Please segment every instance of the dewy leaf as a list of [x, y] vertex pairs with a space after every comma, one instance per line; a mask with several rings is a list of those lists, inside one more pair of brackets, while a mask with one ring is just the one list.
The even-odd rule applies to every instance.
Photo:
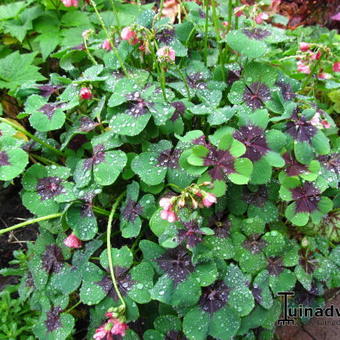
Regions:
[[27, 81], [40, 81], [46, 79], [38, 71], [38, 67], [33, 65], [32, 64], [35, 55], [34, 53], [28, 54], [21, 54], [17, 51], [10, 54], [4, 58], [0, 59], [0, 87], [5, 88], [10, 90], [14, 90], [21, 85]]

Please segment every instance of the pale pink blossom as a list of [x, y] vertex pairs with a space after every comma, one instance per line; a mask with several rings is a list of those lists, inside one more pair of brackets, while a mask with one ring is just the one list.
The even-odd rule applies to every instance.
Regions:
[[84, 87], [80, 89], [80, 93], [79, 93], [81, 98], [87, 100], [91, 99], [93, 95], [91, 89], [86, 87]]
[[323, 72], [319, 73], [317, 77], [319, 78], [317, 79], [324, 80], [330, 79], [332, 78], [331, 74]]
[[308, 74], [312, 73], [311, 72], [310, 66], [305, 64], [303, 61], [298, 61], [297, 64], [297, 71], [301, 73]]
[[61, 0], [65, 7], [78, 7], [78, 0]]
[[223, 26], [228, 27], [229, 26], [229, 22], [227, 21], [223, 21], [222, 24]]
[[330, 19], [337, 21], [340, 21], [340, 12], [330, 17]]
[[217, 201], [217, 200], [215, 195], [210, 193], [206, 193], [203, 198], [203, 204], [205, 207], [209, 207], [216, 203]]
[[177, 216], [175, 212], [172, 210], [162, 210], [160, 214], [161, 218], [164, 220], [166, 220], [171, 223], [175, 222], [177, 220]]
[[171, 209], [172, 206], [171, 199], [172, 198], [164, 197], [162, 199], [161, 197], [159, 204], [164, 210], [168, 210]]
[[63, 241], [66, 246], [70, 248], [75, 248], [73, 249], [81, 248], [83, 244], [81, 240], [75, 235], [72, 233]]
[[112, 49], [112, 47], [110, 42], [107, 38], [106, 40], [104, 40], [101, 46], [102, 48], [103, 49], [107, 51], [111, 51]]
[[312, 53], [311, 58], [313, 60], [319, 60], [321, 57], [321, 52], [319, 51], [316, 53]]
[[158, 48], [157, 55], [160, 61], [170, 62], [174, 62], [175, 60], [176, 55], [174, 49], [168, 46], [164, 46], [159, 49]]
[[134, 31], [129, 27], [126, 27], [122, 29], [121, 34], [121, 39], [129, 42], [129, 44], [134, 45], [138, 43], [139, 41], [137, 37], [137, 33]]
[[243, 6], [239, 6], [241, 7], [236, 7], [234, 10], [234, 12], [235, 16], [239, 17], [243, 15], [244, 15], [243, 8]]
[[100, 340], [106, 337], [107, 340], [112, 340], [113, 338], [110, 332], [110, 330], [107, 330], [105, 327], [105, 325], [103, 325], [98, 328], [97, 328], [93, 337], [93, 339], [98, 340]]
[[267, 15], [269, 14], [262, 12], [255, 17], [255, 21], [257, 24], [261, 24], [270, 17]]
[[125, 335], [125, 333], [128, 328], [128, 326], [126, 323], [122, 322], [119, 319], [113, 318], [108, 321], [114, 324], [111, 330], [111, 334], [116, 335], [126, 336]]
[[299, 45], [299, 49], [303, 52], [305, 52], [309, 50], [310, 48], [310, 44], [305, 42], [301, 42]]
[[340, 62], [335, 62], [333, 65], [333, 71], [336, 72], [340, 72]]
[[323, 119], [322, 118], [319, 112], [316, 112], [312, 119], [310, 121], [311, 124], [316, 127], [320, 129], [326, 128], [330, 128], [331, 126], [331, 125], [327, 120]]

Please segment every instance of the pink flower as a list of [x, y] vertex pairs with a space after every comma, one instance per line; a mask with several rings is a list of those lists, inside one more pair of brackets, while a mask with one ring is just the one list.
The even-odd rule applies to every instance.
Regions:
[[113, 339], [112, 334], [111, 336], [110, 330], [106, 330], [105, 325], [105, 324], [96, 329], [95, 333], [93, 337], [96, 340], [100, 340], [106, 337], [106, 340], [110, 340]]
[[164, 198], [161, 198], [159, 204], [164, 210], [168, 210], [171, 209], [172, 205], [171, 202], [171, 198], [166, 197], [162, 197]]
[[87, 88], [88, 87], [84, 87], [80, 89], [80, 97], [85, 100], [87, 100], [91, 99], [93, 95], [92, 96], [92, 92], [91, 89]]
[[78, 0], [61, 0], [65, 7], [78, 7]]
[[261, 24], [270, 17], [268, 15], [267, 13], [263, 13], [263, 12], [259, 14], [255, 17], [255, 21], [257, 24]]
[[65, 239], [64, 238], [64, 243], [67, 247], [77, 249], [82, 247], [83, 245], [82, 241], [81, 240], [77, 238], [77, 236], [72, 233]]
[[324, 120], [321, 120], [321, 123], [324, 128], [326, 128], [326, 129], [331, 127], [331, 125], [328, 121]]
[[333, 71], [336, 72], [340, 72], [340, 62], [335, 62], [333, 65]]
[[165, 46], [157, 50], [157, 55], [160, 61], [170, 62], [174, 62], [175, 60], [176, 55], [174, 49], [168, 46]]
[[298, 61], [297, 64], [297, 71], [301, 73], [308, 74], [312, 73], [311, 72], [310, 66], [305, 64], [303, 61]]
[[319, 112], [316, 112], [312, 119], [310, 121], [311, 124], [316, 127], [320, 129], [326, 128], [330, 128], [331, 126], [331, 125], [327, 120], [323, 119], [322, 118]]
[[112, 49], [112, 47], [110, 42], [107, 38], [106, 40], [104, 40], [101, 46], [102, 48], [103, 49], [107, 51], [111, 51]]
[[122, 29], [121, 34], [121, 39], [129, 42], [129, 44], [134, 45], [138, 43], [139, 41], [137, 37], [137, 35], [135, 31], [133, 31], [130, 27], [126, 27]]
[[236, 7], [234, 10], [234, 12], [235, 16], [240, 17], [240, 16], [244, 15], [244, 13], [242, 9], [243, 9], [242, 5], [241, 7]]
[[109, 322], [113, 323], [113, 326], [111, 330], [111, 334], [116, 335], [118, 335], [125, 336], [125, 332], [128, 328], [128, 325], [125, 323], [120, 321], [119, 319], [113, 318], [114, 319], [110, 319]]
[[216, 196], [214, 194], [208, 193], [203, 197], [203, 204], [205, 207], [209, 207], [216, 203], [217, 201]]
[[321, 52], [319, 50], [317, 53], [313, 53], [311, 56], [311, 59], [314, 60], [319, 60], [321, 56]]
[[227, 21], [223, 21], [222, 24], [223, 26], [228, 27], [229, 26], [229, 22]]
[[303, 52], [305, 52], [309, 50], [310, 48], [310, 44], [305, 42], [301, 42], [299, 45], [299, 49]]
[[317, 79], [326, 80], [332, 78], [331, 74], [323, 72], [322, 72], [320, 73], [319, 73], [317, 77], [319, 78]]
[[331, 17], [332, 20], [336, 21], [340, 21], [340, 12]]
[[171, 223], [175, 222], [177, 220], [177, 216], [175, 212], [172, 210], [162, 210], [160, 214], [161, 218], [164, 220], [166, 220]]

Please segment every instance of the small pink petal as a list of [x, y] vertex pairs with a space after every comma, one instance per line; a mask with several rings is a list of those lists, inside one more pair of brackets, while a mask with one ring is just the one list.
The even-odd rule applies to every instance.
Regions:
[[65, 240], [64, 238], [64, 243], [67, 247], [77, 249], [82, 247], [83, 245], [82, 241], [75, 235], [72, 232]]
[[299, 45], [299, 49], [304, 52], [308, 51], [310, 48], [310, 44], [305, 42], [301, 42]]

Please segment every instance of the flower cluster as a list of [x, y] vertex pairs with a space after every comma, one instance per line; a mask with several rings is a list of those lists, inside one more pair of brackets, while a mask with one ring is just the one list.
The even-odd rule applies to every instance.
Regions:
[[115, 314], [111, 312], [109, 312], [105, 314], [108, 319], [105, 323], [98, 328], [97, 328], [93, 337], [95, 340], [99, 340], [103, 339], [108, 340], [113, 340], [115, 335], [125, 336], [125, 333], [128, 328], [128, 325], [124, 322], [115, 316]]

